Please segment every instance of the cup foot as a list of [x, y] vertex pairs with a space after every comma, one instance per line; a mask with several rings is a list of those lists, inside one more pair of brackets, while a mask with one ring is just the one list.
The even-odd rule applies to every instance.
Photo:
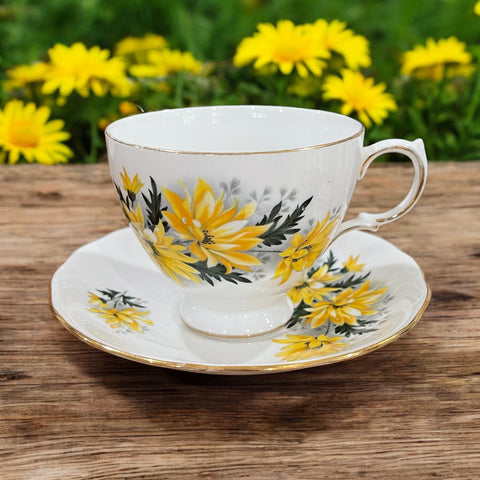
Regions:
[[195, 331], [205, 335], [226, 338], [248, 338], [263, 335], [281, 328], [291, 317], [293, 310], [293, 306], [288, 296], [284, 295], [270, 303], [251, 308], [216, 309], [206, 305], [198, 299], [188, 296], [184, 296], [179, 309], [181, 317], [185, 324]]

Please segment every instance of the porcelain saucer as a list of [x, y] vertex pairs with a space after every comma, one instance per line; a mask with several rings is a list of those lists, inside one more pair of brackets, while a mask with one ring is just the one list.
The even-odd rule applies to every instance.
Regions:
[[50, 305], [55, 317], [71, 332], [87, 344], [111, 354], [142, 363], [173, 369], [212, 374], [253, 374], [281, 372], [335, 363], [364, 355], [388, 344], [412, 328], [419, 320], [430, 300], [430, 291], [420, 268], [412, 258], [379, 236], [362, 232], [349, 232], [337, 239], [306, 279], [291, 295], [296, 304], [294, 314], [285, 327], [267, 335], [248, 339], [224, 339], [205, 336], [192, 330], [183, 323], [178, 313], [178, 305], [182, 297], [182, 288], [167, 279], [151, 261], [129, 228], [124, 228], [83, 246], [71, 255], [52, 277]]

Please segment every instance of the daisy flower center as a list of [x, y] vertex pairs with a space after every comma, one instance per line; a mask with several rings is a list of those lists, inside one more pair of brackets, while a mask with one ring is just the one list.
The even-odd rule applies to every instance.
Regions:
[[281, 41], [275, 46], [272, 57], [277, 62], [295, 62], [299, 61], [304, 60], [305, 56], [305, 45], [298, 41], [294, 43], [292, 42], [293, 38], [289, 38], [284, 41]]
[[18, 147], [23, 148], [32, 148], [36, 147], [39, 143], [40, 139], [40, 135], [38, 129], [31, 122], [23, 121], [19, 121], [11, 126], [11, 129], [9, 133], [9, 137], [10, 143]]
[[202, 241], [200, 242], [203, 244], [208, 244], [212, 245], [215, 244], [214, 237], [213, 235], [208, 232], [208, 230], [204, 229], [202, 231], [204, 235], [204, 237]]

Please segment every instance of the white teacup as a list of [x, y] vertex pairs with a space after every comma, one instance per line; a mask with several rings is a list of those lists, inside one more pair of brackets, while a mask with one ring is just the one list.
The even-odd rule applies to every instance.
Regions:
[[[238, 337], [262, 334], [280, 327], [289, 320], [293, 307], [286, 293], [312, 266], [317, 259], [341, 233], [355, 229], [376, 231], [380, 225], [397, 219], [411, 210], [419, 199], [426, 180], [427, 162], [423, 142], [389, 139], [363, 148], [364, 128], [358, 121], [345, 116], [323, 111], [285, 107], [263, 106], [222, 106], [188, 108], [158, 111], [131, 116], [112, 123], [105, 132], [111, 176], [130, 224], [145, 249], [164, 274], [184, 287], [185, 296], [178, 309], [183, 321], [193, 329], [211, 335]], [[411, 189], [399, 204], [390, 210], [382, 213], [362, 213], [353, 220], [343, 221], [357, 181], [376, 157], [390, 151], [406, 155], [415, 166]]]

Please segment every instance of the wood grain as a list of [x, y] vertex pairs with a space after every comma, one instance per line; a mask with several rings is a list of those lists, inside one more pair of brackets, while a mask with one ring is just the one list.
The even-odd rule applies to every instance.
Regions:
[[[478, 479], [480, 461], [480, 162], [430, 164], [429, 181], [422, 200], [412, 213], [378, 232], [414, 257], [421, 266], [433, 292], [431, 303], [419, 324], [411, 332], [385, 348], [355, 360], [296, 372], [248, 377], [219, 377], [177, 372], [138, 364], [102, 353], [77, 340], [54, 319], [47, 304], [50, 276], [75, 248], [125, 225], [105, 164], [45, 167], [36, 165], [0, 166], [0, 479], [173, 479], [177, 478], [342, 479]], [[390, 207], [409, 186], [411, 169], [405, 164], [381, 164], [373, 166], [358, 188], [351, 208], [351, 214], [377, 206]]]

